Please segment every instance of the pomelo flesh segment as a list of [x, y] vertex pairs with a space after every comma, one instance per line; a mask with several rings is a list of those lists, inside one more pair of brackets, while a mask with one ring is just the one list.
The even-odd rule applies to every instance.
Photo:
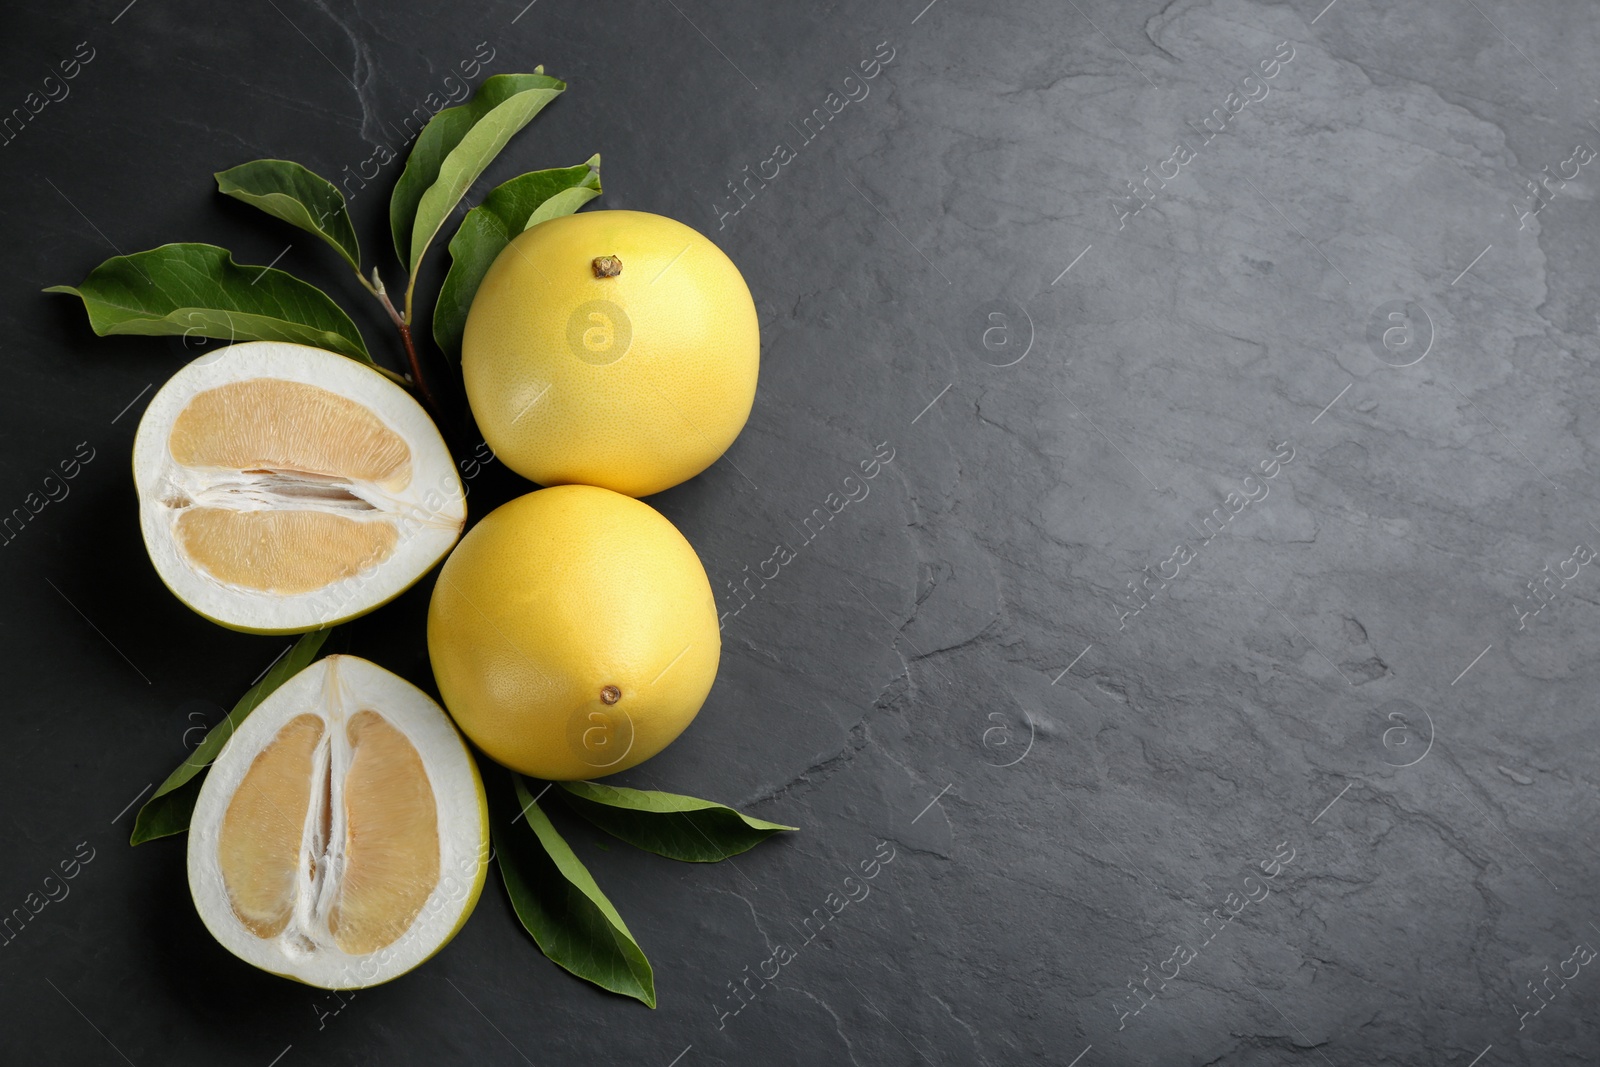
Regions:
[[394, 524], [381, 520], [358, 520], [335, 514], [309, 511], [240, 511], [223, 508], [197, 507], [184, 510], [178, 517], [175, 529], [178, 542], [191, 562], [224, 583], [265, 592], [286, 594], [307, 593], [355, 576], [390, 556], [400, 536]]
[[436, 800], [416, 748], [376, 712], [364, 709], [351, 718], [346, 730], [353, 755], [343, 788], [347, 835], [342, 886], [327, 925], [342, 950], [354, 954], [373, 952], [395, 941], [410, 925], [440, 877]]
[[282, 932], [290, 919], [313, 777], [313, 755], [325, 730], [319, 717], [307, 714], [292, 719], [256, 757], [228, 807], [220, 837], [219, 859], [233, 912], [245, 926], [259, 937], [272, 937]]
[[196, 394], [174, 422], [168, 443], [174, 460], [181, 465], [247, 471], [288, 471], [374, 482], [393, 487], [404, 486], [411, 474], [411, 452], [405, 441], [361, 404], [323, 388], [299, 382], [263, 377], [229, 383]]

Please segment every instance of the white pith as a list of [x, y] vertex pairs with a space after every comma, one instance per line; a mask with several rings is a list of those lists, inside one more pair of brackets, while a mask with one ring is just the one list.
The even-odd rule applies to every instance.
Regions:
[[[141, 421], [134, 445], [133, 464], [144, 541], [160, 577], [189, 607], [224, 625], [257, 632], [294, 633], [330, 625], [373, 610], [405, 590], [450, 550], [465, 522], [465, 494], [448, 450], [428, 415], [403, 389], [353, 359], [309, 347], [277, 342], [248, 342], [210, 353], [182, 368], [157, 392]], [[233, 471], [185, 466], [175, 461], [168, 443], [175, 420], [197, 394], [224, 385], [255, 378], [281, 379], [324, 388], [361, 404], [409, 444], [412, 472], [402, 486], [290, 470]], [[331, 513], [358, 521], [392, 522], [400, 532], [393, 553], [353, 576], [309, 592], [286, 594], [250, 589], [223, 581], [192, 563], [179, 549], [174, 527], [185, 510], [193, 505], [251, 511], [286, 509]]]
[[[230, 952], [259, 968], [323, 988], [342, 989], [369, 987], [407, 972], [443, 946], [464, 921], [483, 884], [488, 856], [487, 827], [480, 781], [468, 750], [441, 707], [408, 682], [364, 659], [340, 655], [318, 661], [285, 683], [253, 712], [228, 741], [204, 780], [190, 824], [187, 874], [197, 909], [208, 930]], [[347, 828], [341, 787], [352, 756], [344, 728], [349, 717], [363, 710], [375, 711], [405, 735], [420, 755], [435, 797], [439, 830], [439, 882], [407, 930], [390, 944], [366, 954], [348, 954], [338, 946], [327, 925], [344, 874], [343, 853]], [[315, 753], [310, 805], [303, 826], [292, 916], [280, 934], [264, 939], [243, 924], [233, 909], [218, 858], [221, 827], [230, 801], [256, 756], [291, 719], [308, 712], [324, 720], [324, 733]], [[319, 804], [331, 801], [326, 821]]]

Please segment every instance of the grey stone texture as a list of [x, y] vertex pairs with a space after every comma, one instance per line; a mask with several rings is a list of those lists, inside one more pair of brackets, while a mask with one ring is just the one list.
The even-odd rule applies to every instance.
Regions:
[[[0, 908], [19, 906], [65, 861], [79, 873], [0, 950], [0, 1058], [9, 1063], [340, 1064], [742, 1064], [1579, 1065], [1600, 1060], [1596, 811], [1597, 496], [1595, 244], [1600, 54], [1593, 6], [1564, 0], [1041, 1], [770, 5], [698, 0], [428, 6], [290, 1], [240, 6], [142, 0], [127, 8], [70, 2], [8, 13], [0, 104], [32, 115], [6, 137], [5, 434], [0, 510], [20, 506], [84, 441], [95, 457], [4, 544], [6, 853]], [[364, 246], [394, 282], [385, 211], [414, 108], [431, 109], [476, 56], [483, 76], [544, 65], [572, 88], [512, 144], [479, 186], [603, 153], [604, 207], [658, 211], [706, 231], [745, 271], [762, 317], [763, 376], [750, 424], [722, 462], [652, 501], [696, 544], [727, 615], [719, 683], [690, 732], [619, 782], [704, 795], [802, 829], [719, 866], [678, 865], [562, 824], [656, 966], [658, 1011], [595, 991], [543, 960], [493, 883], [462, 935], [420, 971], [342, 1003], [243, 966], [209, 940], [189, 904], [180, 842], [126, 847], [130, 798], [161, 777], [285, 643], [217, 630], [175, 602], [142, 556], [126, 466], [144, 390], [198, 352], [175, 339], [92, 338], [75, 303], [37, 290], [78, 280], [106, 255], [202, 239], [325, 285], [390, 361], [399, 354], [380, 313], [315, 242], [214, 194], [210, 173], [262, 155], [295, 159], [346, 185]], [[422, 627], [431, 580], [340, 634], [341, 645], [431, 687]], [[531, 488], [495, 465], [471, 484], [473, 515]], [[841, 903], [843, 880], [886, 853], [863, 898]], [[94, 53], [69, 81], [43, 82], [82, 42]]]

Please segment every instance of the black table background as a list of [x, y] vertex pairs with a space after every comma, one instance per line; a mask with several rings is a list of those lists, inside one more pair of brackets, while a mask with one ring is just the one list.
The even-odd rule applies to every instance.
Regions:
[[[1595, 539], [1595, 182], [1583, 173], [1519, 228], [1525, 183], [1599, 138], [1593, 10], [1562, 0], [1115, 3], [737, 4], [722, 0], [456, 5], [111, 3], [7, 11], [0, 116], [86, 41], [93, 60], [0, 151], [6, 174], [2, 511], [21, 505], [75, 451], [95, 458], [5, 546], [5, 851], [0, 910], [23, 906], [61, 861], [93, 855], [56, 900], [0, 947], [0, 1058], [7, 1063], [530, 1063], [1593, 1064], [1600, 981], [1583, 969], [1535, 1016], [1530, 995], [1596, 928], [1596, 587], [1585, 573], [1519, 629], [1524, 585]], [[726, 626], [719, 684], [690, 732], [621, 782], [706, 795], [803, 829], [727, 864], [680, 866], [562, 824], [656, 966], [658, 1011], [600, 993], [547, 963], [517, 926], [495, 876], [458, 939], [414, 974], [335, 1006], [316, 991], [252, 971], [212, 943], [192, 912], [178, 839], [127, 848], [133, 802], [287, 643], [213, 628], [170, 597], [143, 556], [127, 459], [147, 390], [197, 352], [175, 339], [93, 338], [76, 301], [37, 290], [79, 280], [102, 258], [175, 240], [209, 241], [308, 278], [340, 299], [391, 363], [397, 346], [376, 306], [316, 241], [215, 194], [211, 172], [260, 156], [292, 158], [335, 180], [403, 137], [399, 124], [465, 60], [493, 52], [478, 77], [544, 66], [572, 87], [512, 143], [469, 198], [520, 172], [603, 156], [604, 206], [666, 213], [710, 234], [746, 272], [762, 319], [764, 367], [752, 420], [725, 460], [653, 501], [695, 544], [727, 609], [739, 604], [727, 587], [788, 541], [798, 557]], [[1283, 40], [1295, 51], [1259, 100], [1120, 227], [1115, 201]], [[1126, 591], [1285, 441], [1295, 458], [1139, 615]], [[423, 624], [432, 577], [334, 640], [430, 688]], [[396, 284], [385, 214], [398, 159], [351, 200], [366, 255]], [[1295, 856], [1271, 892], [1206, 944], [1203, 922], [1283, 843]], [[813, 542], [795, 528], [883, 444], [895, 457]], [[895, 857], [813, 942], [798, 927], [886, 840]], [[877, 49], [894, 57], [810, 143], [795, 127]], [[1369, 339], [1395, 300], [1430, 347], [1410, 366]], [[796, 156], [735, 215], [729, 186], [782, 143]], [[1157, 973], [1180, 942], [1199, 953], [1137, 1016], [1131, 984]], [[731, 989], [782, 944], [797, 955], [735, 1015]], [[473, 516], [529, 487], [495, 466], [471, 485]], [[436, 291], [449, 224], [418, 289]]]

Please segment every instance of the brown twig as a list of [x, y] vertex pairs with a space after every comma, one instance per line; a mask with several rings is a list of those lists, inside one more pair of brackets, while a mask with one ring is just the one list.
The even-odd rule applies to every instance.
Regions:
[[357, 274], [363, 284], [379, 301], [400, 333], [407, 355], [409, 366], [409, 380], [416, 388], [424, 405], [437, 425], [441, 422], [442, 412], [421, 371], [420, 363], [410, 325], [394, 306], [375, 268], [372, 281], [368, 282], [364, 276]]
[[441, 414], [439, 407], [428, 386], [422, 373], [410, 326], [403, 321], [397, 318], [396, 323], [408, 357], [411, 377], [417, 387], [423, 401], [433, 416], [435, 423], [439, 421]]

